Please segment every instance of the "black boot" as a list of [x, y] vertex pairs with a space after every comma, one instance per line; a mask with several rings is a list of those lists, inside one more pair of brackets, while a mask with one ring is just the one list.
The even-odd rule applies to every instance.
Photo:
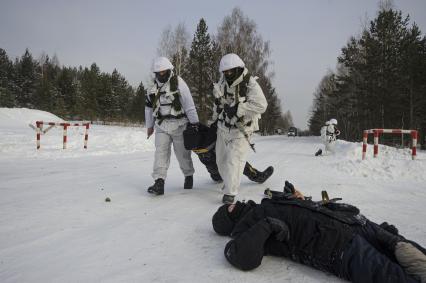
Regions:
[[315, 154], [315, 156], [318, 156], [322, 154], [322, 149], [319, 149]]
[[271, 166], [267, 167], [263, 172], [258, 171], [247, 162], [246, 163], [243, 173], [245, 175], [252, 181], [260, 184], [264, 183], [273, 173], [274, 172], [274, 168]]
[[247, 162], [246, 163], [244, 169], [243, 174], [249, 178], [249, 180], [256, 182], [256, 177], [260, 172], [253, 167]]
[[231, 195], [224, 194], [222, 200], [223, 203], [226, 204], [233, 204], [234, 202], [234, 200], [235, 196]]
[[164, 193], [164, 179], [160, 178], [158, 179], [156, 179], [154, 185], [150, 186], [147, 191], [152, 194], [159, 195], [163, 195]]
[[262, 184], [263, 183], [273, 174], [274, 170], [273, 166], [268, 166], [262, 173], [261, 171], [258, 177], [255, 182]]
[[184, 185], [184, 189], [192, 189], [193, 187], [193, 177], [192, 175], [190, 176], [186, 176], [185, 178]]

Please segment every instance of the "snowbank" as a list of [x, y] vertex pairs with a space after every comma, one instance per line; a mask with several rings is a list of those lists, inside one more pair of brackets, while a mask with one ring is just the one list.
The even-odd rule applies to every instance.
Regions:
[[28, 124], [32, 124], [35, 126], [35, 121], [59, 122], [63, 122], [63, 120], [55, 115], [51, 113], [39, 110], [24, 108], [0, 108], [0, 128], [5, 129], [20, 129], [28, 127]]
[[[63, 122], [62, 119], [48, 112], [23, 108], [0, 108], [0, 153], [3, 158], [75, 158], [87, 156], [94, 156], [129, 153], [154, 150], [153, 139], [146, 140], [146, 130], [139, 127], [113, 127], [98, 125], [91, 125], [89, 130], [88, 149], [83, 149], [85, 128], [72, 126], [67, 129], [67, 150], [62, 150], [62, 142], [63, 128], [58, 126], [51, 129], [45, 134], [41, 135], [41, 149], [36, 151], [36, 131], [27, 124], [35, 126], [35, 122], [39, 120], [46, 122]], [[46, 124], [43, 129], [47, 129]]]

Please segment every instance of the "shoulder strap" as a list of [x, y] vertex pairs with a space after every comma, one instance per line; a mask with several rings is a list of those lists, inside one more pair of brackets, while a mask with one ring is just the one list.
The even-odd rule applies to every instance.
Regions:
[[239, 85], [239, 93], [238, 95], [242, 97], [245, 97], [247, 93], [247, 90], [249, 82], [251, 75], [250, 73], [247, 73], [243, 78], [242, 82]]
[[173, 75], [170, 79], [170, 91], [172, 91], [173, 92], [178, 90], [178, 79], [177, 75]]

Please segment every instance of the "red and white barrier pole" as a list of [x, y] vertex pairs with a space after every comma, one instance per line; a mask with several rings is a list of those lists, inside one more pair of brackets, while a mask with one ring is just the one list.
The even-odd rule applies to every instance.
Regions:
[[379, 135], [379, 131], [377, 130], [373, 130], [374, 140], [374, 158], [376, 158], [378, 154], [378, 145]]
[[[85, 133], [84, 144], [84, 148], [87, 149], [88, 133], [90, 123], [72, 123], [74, 124], [68, 123], [60, 123], [50, 122], [36, 121], [36, 129], [35, 127], [36, 133], [37, 149], [40, 149], [40, 143], [41, 133], [45, 133], [53, 127], [55, 126], [59, 126], [63, 127], [63, 149], [67, 149], [67, 128], [71, 126], [85, 126], [86, 128]], [[48, 127], [45, 131], [42, 131], [43, 124], [45, 124], [49, 125], [49, 129]]]
[[63, 149], [66, 149], [67, 143], [67, 128], [68, 124], [64, 123], [63, 126]]
[[362, 156], [362, 160], [364, 160], [366, 156], [367, 146], [368, 136], [368, 132], [366, 129], [363, 133], [363, 139]]
[[40, 149], [40, 141], [41, 133], [41, 129], [43, 122], [39, 121], [36, 121], [36, 138], [37, 150]]
[[416, 156], [416, 152], [417, 142], [418, 132], [415, 130], [414, 129], [411, 133], [412, 137], [412, 160], [415, 160]]
[[90, 123], [86, 123], [85, 125], [86, 127], [85, 134], [84, 145], [84, 149], [87, 149], [88, 136], [89, 124]]

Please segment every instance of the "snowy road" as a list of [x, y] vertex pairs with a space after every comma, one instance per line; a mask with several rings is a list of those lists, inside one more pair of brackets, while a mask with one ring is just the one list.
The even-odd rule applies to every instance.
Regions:
[[[173, 156], [164, 197], [153, 197], [145, 192], [152, 181], [150, 176], [153, 159], [153, 139], [147, 141], [143, 129], [93, 126], [89, 135], [89, 150], [81, 150], [80, 132], [70, 133], [70, 147], [64, 152], [58, 139], [60, 132], [42, 137], [42, 152], [35, 152], [34, 132], [24, 123], [0, 125], [0, 282], [277, 282], [341, 282], [337, 278], [281, 258], [265, 257], [261, 266], [254, 271], [240, 272], [227, 263], [223, 255], [223, 249], [228, 239], [214, 234], [211, 225], [211, 217], [221, 202], [220, 185], [212, 182], [202, 164], [193, 156], [196, 169], [193, 190], [183, 190], [183, 177]], [[374, 159], [369, 155], [366, 161], [361, 161], [361, 145], [339, 141], [336, 155], [315, 158], [313, 154], [319, 146], [318, 138], [288, 138], [283, 136], [255, 137], [257, 153], [249, 155], [249, 160], [256, 167], [263, 170], [268, 164], [275, 167], [275, 174], [263, 185], [255, 184], [243, 177], [240, 198], [260, 201], [264, 188], [281, 189], [285, 179], [289, 180], [306, 194], [318, 199], [322, 190], [326, 189], [331, 197], [342, 197], [344, 201], [355, 204], [369, 218], [378, 222], [385, 220], [396, 225], [404, 235], [426, 246], [426, 211], [423, 207], [426, 199], [426, 153], [420, 152], [416, 161], [410, 160], [410, 152], [381, 146], [379, 158]], [[103, 201], [110, 196], [111, 202]]]

